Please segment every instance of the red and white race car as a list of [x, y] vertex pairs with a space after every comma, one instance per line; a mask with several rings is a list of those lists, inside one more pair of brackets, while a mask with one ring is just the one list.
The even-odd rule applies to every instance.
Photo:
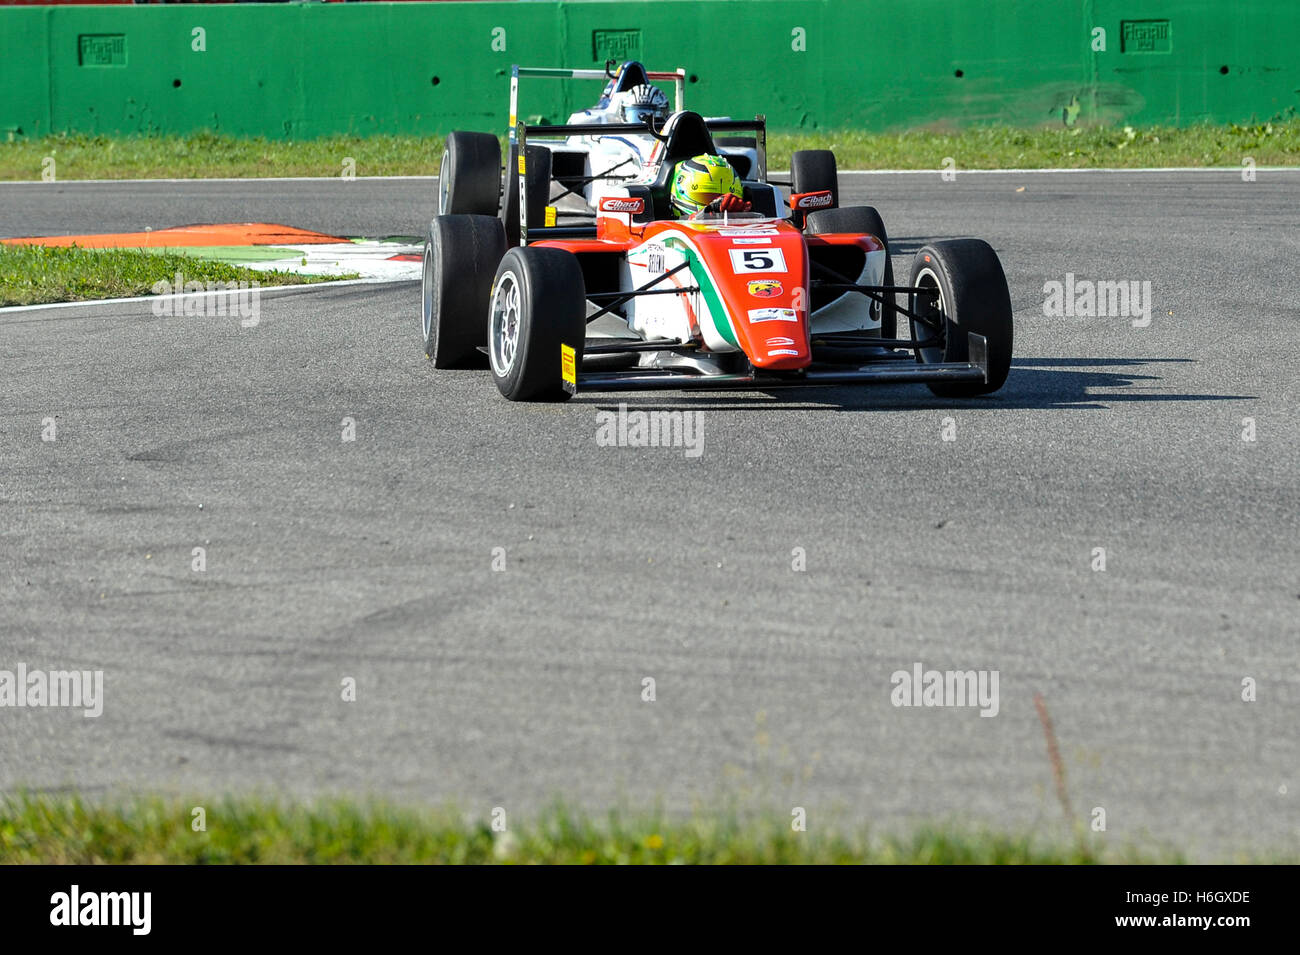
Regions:
[[[884, 224], [873, 207], [839, 207], [834, 156], [821, 150], [794, 155], [803, 189], [788, 196], [764, 177], [743, 181], [751, 212], [675, 218], [667, 197], [677, 162], [716, 151], [714, 131], [750, 130], [755, 133], [760, 171], [765, 169], [765, 121], [707, 121], [694, 112], [677, 111], [658, 129], [651, 122], [633, 128], [653, 134], [657, 143], [637, 177], [604, 187], [596, 200], [595, 221], [534, 203], [530, 192], [549, 189], [550, 181], [529, 174], [530, 136], [570, 137], [588, 131], [582, 124], [529, 128], [517, 122], [509, 129], [513, 155], [526, 157], [507, 172], [506, 209], [501, 216], [443, 214], [431, 221], [423, 262], [422, 327], [426, 355], [440, 368], [479, 364], [484, 351], [499, 391], [510, 400], [563, 400], [578, 392], [664, 388], [748, 388], [923, 381], [937, 394], [962, 397], [994, 391], [1004, 383], [1012, 359], [1013, 331], [1010, 298], [1001, 263], [988, 243], [975, 239], [934, 241], [916, 252], [908, 284], [895, 286]], [[619, 335], [589, 336], [589, 332], [616, 317]], [[908, 320], [911, 336], [895, 337], [899, 315]]]

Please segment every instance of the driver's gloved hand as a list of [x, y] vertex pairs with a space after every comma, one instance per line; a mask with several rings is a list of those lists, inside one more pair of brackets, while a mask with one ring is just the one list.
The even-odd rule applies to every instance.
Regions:
[[750, 211], [752, 204], [730, 193], [726, 193], [711, 202], [705, 207], [705, 212], [717, 212], [734, 213]]

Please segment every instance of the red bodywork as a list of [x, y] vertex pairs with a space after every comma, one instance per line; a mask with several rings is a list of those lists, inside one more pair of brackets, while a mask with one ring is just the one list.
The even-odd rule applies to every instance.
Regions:
[[[856, 246], [866, 253], [885, 249], [876, 237], [866, 234], [827, 234], [807, 236], [787, 220], [716, 219], [633, 222], [633, 213], [619, 213], [602, 208], [597, 220], [596, 239], [545, 239], [535, 245], [563, 249], [579, 255], [594, 253], [627, 253], [648, 242], [679, 243], [692, 253], [690, 269], [669, 277], [666, 283], [698, 287], [715, 312], [719, 303], [726, 316], [734, 344], [742, 350], [756, 369], [789, 370], [805, 368], [811, 363], [810, 330], [810, 258], [821, 247]], [[761, 310], [782, 310], [783, 316], [793, 312], [793, 320], [763, 319]], [[693, 328], [698, 327], [689, 293], [684, 293]]]

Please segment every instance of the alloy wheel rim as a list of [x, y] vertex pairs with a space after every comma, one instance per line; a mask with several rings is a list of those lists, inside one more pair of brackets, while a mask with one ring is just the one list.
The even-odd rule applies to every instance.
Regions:
[[422, 275], [422, 325], [425, 341], [429, 340], [432, 329], [433, 291], [433, 256], [432, 243], [428, 242], [424, 248]]
[[507, 272], [500, 277], [492, 297], [489, 356], [494, 373], [497, 377], [505, 377], [513, 366], [517, 353], [521, 317], [519, 284], [513, 272]]
[[918, 350], [918, 359], [923, 359], [927, 363], [938, 363], [943, 361], [943, 342], [945, 338], [945, 321], [943, 317], [947, 311], [942, 287], [934, 270], [927, 267], [919, 271], [914, 284], [919, 288], [933, 290], [933, 295], [912, 295], [911, 310], [919, 314], [939, 319], [939, 328], [936, 332], [928, 326], [915, 321], [911, 322], [914, 341], [935, 337], [940, 338], [941, 345]]
[[445, 151], [440, 159], [439, 174], [439, 214], [449, 214], [449, 202], [450, 186], [447, 171], [449, 156]]

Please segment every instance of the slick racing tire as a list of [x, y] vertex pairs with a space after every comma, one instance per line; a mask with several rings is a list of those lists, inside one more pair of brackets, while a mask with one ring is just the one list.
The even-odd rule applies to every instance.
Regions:
[[499, 141], [495, 135], [475, 132], [451, 132], [447, 137], [439, 168], [439, 192], [438, 215], [458, 214], [496, 215], [499, 204], [501, 180], [501, 151]]
[[[888, 238], [882, 218], [874, 207], [845, 207], [809, 212], [806, 218], [805, 233], [811, 235], [834, 233], [868, 233], [879, 239], [886, 249], [886, 256], [882, 284], [892, 287], [895, 283]], [[873, 303], [873, 312], [880, 319], [880, 338], [895, 339], [897, 332], [897, 314], [895, 294], [885, 293], [885, 304]]]
[[[538, 146], [528, 146], [526, 152], [526, 165], [528, 216], [527, 223], [529, 228], [543, 225], [545, 220], [545, 209], [549, 202], [551, 181], [551, 154], [548, 149]], [[512, 147], [506, 169], [503, 204], [501, 214], [509, 247], [518, 246], [520, 237], [519, 208], [519, 179], [517, 163], [517, 147]]]
[[[977, 239], [934, 241], [920, 249], [913, 260], [909, 286], [935, 291], [937, 295], [909, 293], [909, 310], [930, 319], [938, 325], [940, 344], [917, 350], [917, 361], [924, 363], [969, 361], [967, 334], [973, 332], [984, 336], [987, 342], [989, 369], [987, 382], [930, 383], [929, 388], [937, 395], [948, 397], [967, 397], [996, 391], [1004, 384], [1010, 368], [1013, 346], [1013, 320], [1009, 291], [1003, 269], [995, 252], [987, 242]], [[914, 341], [935, 337], [935, 329], [910, 319]]]
[[564, 348], [572, 349], [572, 369], [575, 375], [582, 362], [586, 328], [586, 300], [583, 274], [577, 258], [570, 252], [554, 248], [518, 247], [507, 251], [497, 270], [488, 311], [488, 350], [493, 377], [501, 393], [508, 399], [518, 401], [565, 401], [571, 396], [564, 386]]
[[833, 203], [830, 208], [836, 208], [838, 204], [838, 186], [837, 167], [834, 153], [829, 150], [800, 150], [793, 153], [790, 164], [792, 192], [796, 194], [821, 191], [831, 191]]
[[425, 353], [436, 368], [483, 367], [483, 358], [479, 349], [487, 344], [485, 320], [494, 273], [505, 252], [505, 237], [501, 222], [494, 216], [472, 215], [449, 215], [433, 218], [429, 228], [423, 254], [421, 319]]

